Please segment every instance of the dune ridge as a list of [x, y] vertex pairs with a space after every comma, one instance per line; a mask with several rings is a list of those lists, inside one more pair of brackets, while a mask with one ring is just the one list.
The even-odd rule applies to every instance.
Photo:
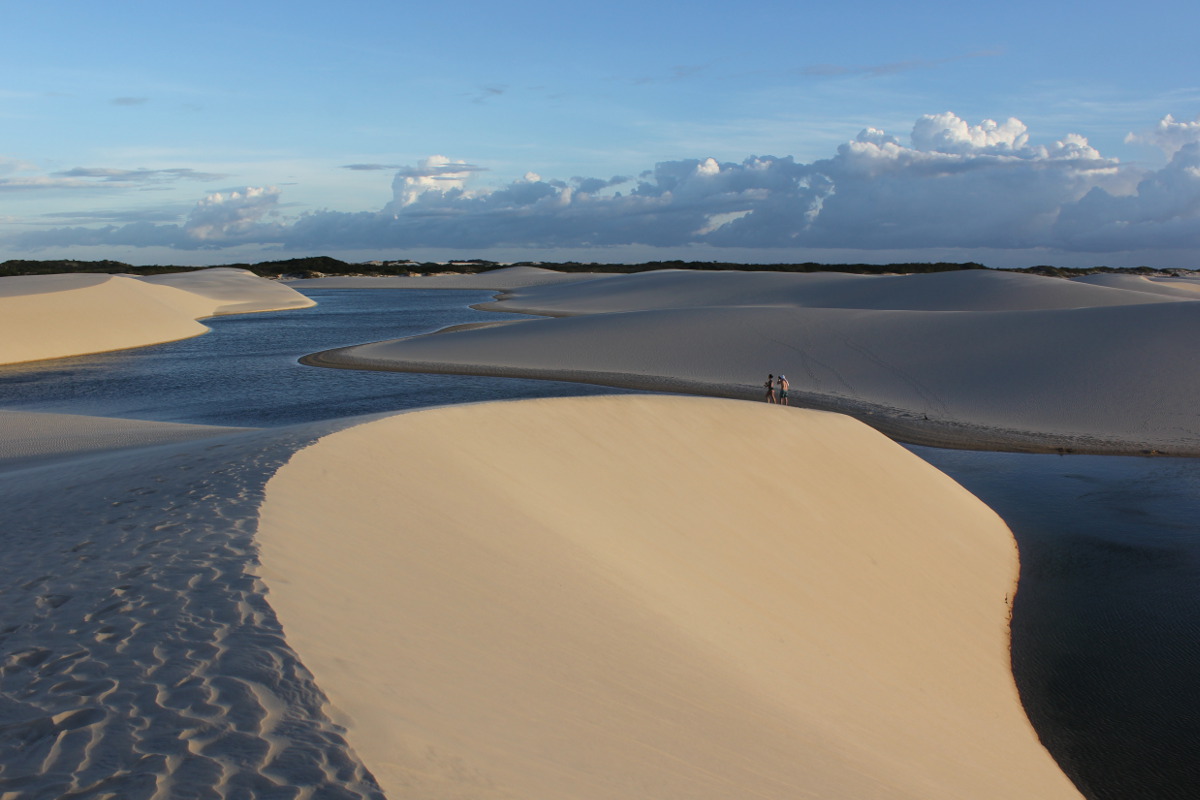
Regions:
[[1018, 569], [1014, 542], [996, 515], [950, 480], [872, 430], [844, 416], [703, 398], [624, 396], [485, 404], [412, 412], [339, 431], [295, 455], [268, 483], [259, 528], [264, 580], [287, 637], [317, 678], [354, 746], [388, 794], [430, 797], [766, 797], [947, 798], [1078, 797], [1038, 742], [1021, 709], [1009, 670], [1006, 617]]
[[385, 289], [431, 289], [492, 290], [503, 291], [534, 286], [586, 282], [611, 277], [609, 273], [563, 273], [539, 267], [521, 266], [495, 269], [475, 274], [460, 274], [408, 276], [329, 276], [317, 278], [285, 280], [286, 285], [301, 288], [341, 289], [362, 288]]
[[0, 365], [127, 349], [197, 336], [209, 330], [196, 320], [227, 313], [244, 313], [308, 307], [314, 302], [289, 287], [257, 277], [246, 269], [215, 268], [193, 272], [149, 277], [114, 275], [73, 274], [0, 278]]
[[521, 286], [507, 291], [501, 303], [481, 304], [480, 308], [552, 315], [583, 314], [676, 308], [781, 305], [798, 308], [823, 308], [932, 311], [963, 311], [1042, 310], [1167, 302], [1170, 298], [1147, 294], [1145, 290], [1129, 291], [1129, 284], [1108, 285], [1053, 279], [1031, 274], [976, 270], [881, 276], [846, 273], [790, 273], [722, 271], [659, 270], [619, 276], [598, 284], [578, 285], [570, 283]]

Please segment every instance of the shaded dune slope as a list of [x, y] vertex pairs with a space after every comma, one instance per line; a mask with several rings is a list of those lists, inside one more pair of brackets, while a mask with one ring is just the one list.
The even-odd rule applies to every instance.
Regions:
[[1093, 285], [1026, 274], [981, 270], [905, 275], [880, 276], [834, 273], [793, 273], [662, 270], [615, 277], [586, 287], [569, 284], [525, 287], [513, 290], [502, 303], [483, 305], [487, 309], [563, 314], [710, 306], [787, 305], [799, 307], [891, 310], [968, 311], [1032, 310], [1154, 303], [1173, 299], [1127, 290], [1128, 286]]

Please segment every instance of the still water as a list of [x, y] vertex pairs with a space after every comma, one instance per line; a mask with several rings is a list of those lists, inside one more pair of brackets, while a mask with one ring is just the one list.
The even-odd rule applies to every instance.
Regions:
[[1020, 549], [1021, 575], [1012, 621], [1013, 672], [1028, 714], [1044, 744], [1087, 797], [1107, 800], [1199, 798], [1200, 790], [1200, 460], [985, 453], [909, 448], [949, 475], [998, 512], [1013, 531]]
[[[1200, 464], [1200, 460], [1010, 454], [911, 448], [914, 452], [954, 478], [996, 510], [1015, 532], [1021, 555], [1021, 579], [1012, 621], [1014, 673], [1027, 711], [1043, 742], [1087, 797], [1105, 800], [1200, 798]], [[240, 426], [274, 426], [448, 403], [507, 398], [614, 393], [622, 391], [573, 383], [321, 369], [298, 365], [297, 358], [313, 351], [428, 332], [453, 324], [496, 319], [467, 306], [491, 298], [488, 292], [311, 290], [317, 308], [212, 319], [209, 335], [125, 352], [0, 368], [0, 408]]]
[[204, 321], [211, 333], [181, 341], [125, 351], [0, 368], [0, 408], [232, 426], [268, 427], [441, 404], [508, 398], [616, 393], [623, 391], [573, 383], [324, 369], [301, 366], [296, 359], [309, 353], [337, 347], [427, 333], [453, 324], [496, 320], [496, 314], [472, 310], [468, 305], [492, 299], [494, 293], [427, 290], [323, 290], [306, 291], [318, 304], [315, 308], [219, 317]]

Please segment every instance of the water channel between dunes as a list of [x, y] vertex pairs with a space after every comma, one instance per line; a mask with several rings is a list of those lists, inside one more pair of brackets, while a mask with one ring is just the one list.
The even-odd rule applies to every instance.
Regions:
[[[1200, 518], [1200, 460], [952, 451], [913, 446], [911, 450], [955, 479], [997, 511], [1013, 530], [1021, 551], [1021, 581], [1012, 623], [1014, 672], [1026, 709], [1045, 745], [1089, 798], [1192, 798], [1200, 789], [1200, 694], [1193, 689], [1200, 667], [1200, 541], [1194, 520]], [[496, 319], [467, 306], [491, 298], [488, 292], [314, 289], [308, 292], [318, 303], [316, 308], [210, 319], [210, 335], [129, 351], [0, 368], [0, 409], [42, 411], [234, 426], [266, 427], [444, 404], [495, 399], [613, 393], [619, 390], [574, 383], [457, 376], [318, 369], [297, 364], [298, 357], [320, 350], [429, 332], [446, 326]]]

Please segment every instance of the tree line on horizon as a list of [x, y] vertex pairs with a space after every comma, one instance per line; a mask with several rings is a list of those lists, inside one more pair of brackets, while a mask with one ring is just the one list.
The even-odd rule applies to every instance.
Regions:
[[[512, 266], [532, 266], [562, 272], [585, 272], [630, 273], [667, 269], [707, 271], [730, 270], [804, 273], [831, 272], [862, 274], [911, 274], [986, 269], [1037, 274], [1056, 277], [1074, 277], [1098, 273], [1119, 273], [1145, 275], [1192, 274], [1192, 269], [1158, 269], [1145, 266], [1116, 268], [1105, 266], [1078, 268], [1043, 265], [1020, 268], [990, 268], [975, 262], [911, 262], [884, 264], [826, 264], [813, 262], [776, 264], [683, 261], [679, 260], [621, 264], [589, 262], [526, 262], [502, 263], [479, 259], [454, 260], [447, 262], [421, 262], [394, 260], [352, 263], [326, 256], [315, 256], [256, 263], [232, 263], [213, 266], [244, 269], [266, 278], [308, 278], [332, 275], [402, 276], [444, 274], [475, 274]], [[10, 260], [0, 263], [0, 277], [73, 273], [129, 274], [148, 275], [194, 271], [213, 267], [165, 265], [136, 266], [109, 260], [90, 261], [68, 260]]]

